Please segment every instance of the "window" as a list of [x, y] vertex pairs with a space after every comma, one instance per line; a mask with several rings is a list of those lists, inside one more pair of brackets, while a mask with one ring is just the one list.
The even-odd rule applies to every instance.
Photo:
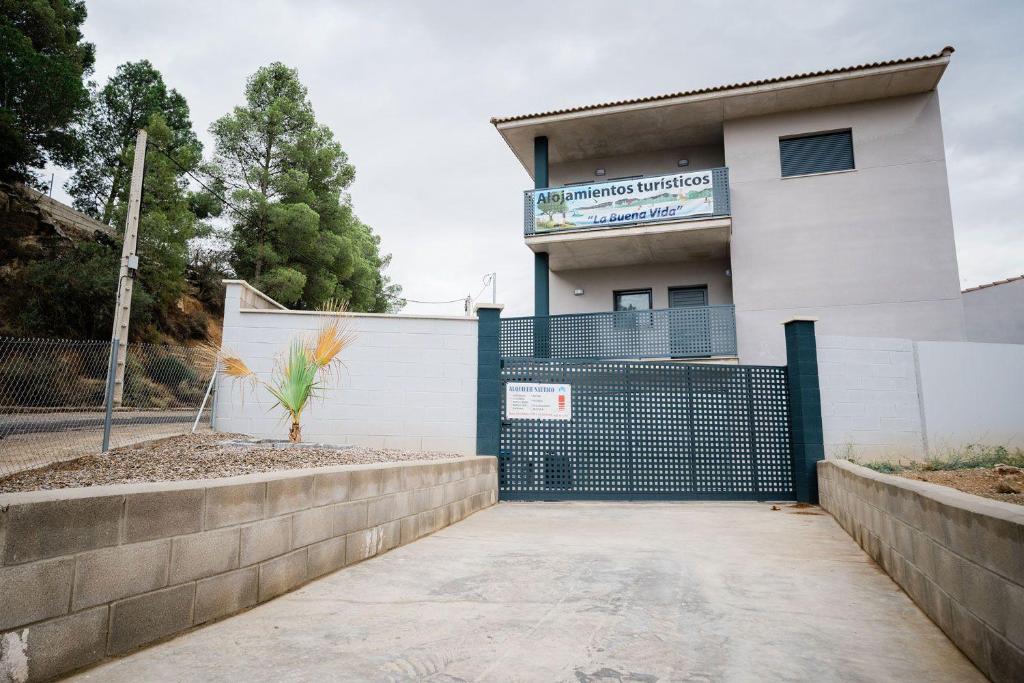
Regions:
[[855, 169], [851, 130], [779, 139], [781, 170], [782, 177], [788, 177]]
[[650, 311], [652, 307], [652, 289], [634, 290], [617, 291], [613, 293], [613, 299], [615, 315], [614, 320], [614, 327], [618, 329], [629, 329], [641, 326], [650, 326], [652, 323]]

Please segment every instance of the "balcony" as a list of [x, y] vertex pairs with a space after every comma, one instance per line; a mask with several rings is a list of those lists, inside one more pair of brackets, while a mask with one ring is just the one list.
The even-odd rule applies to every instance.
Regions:
[[731, 229], [729, 179], [728, 167], [690, 172], [526, 191], [524, 195], [524, 234], [527, 244], [534, 252], [548, 252], [550, 269], [555, 270], [681, 261], [705, 258], [719, 258], [727, 255]]
[[736, 332], [734, 307], [730, 305], [711, 305], [637, 311], [623, 311], [531, 317], [505, 318], [501, 320], [500, 351], [503, 358], [602, 359], [705, 358], [736, 355]]

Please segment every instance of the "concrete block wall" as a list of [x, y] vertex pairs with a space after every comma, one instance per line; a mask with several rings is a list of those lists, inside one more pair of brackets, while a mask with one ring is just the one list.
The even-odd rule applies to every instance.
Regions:
[[270, 600], [315, 578], [409, 542], [454, 523], [497, 501], [497, 463], [494, 457], [469, 457], [448, 460], [331, 467], [197, 481], [111, 486], [0, 495], [0, 683], [46, 680]]
[[873, 559], [990, 679], [997, 682], [1024, 681], [1024, 508], [1012, 504], [989, 500], [937, 485], [881, 474], [848, 462], [825, 460], [817, 463], [821, 504]]
[[867, 460], [920, 460], [929, 457], [941, 457], [973, 445], [1024, 448], [1024, 394], [1020, 390], [1020, 377], [1024, 376], [1024, 345], [963, 342], [914, 342], [907, 339], [819, 335], [818, 358], [826, 457]]
[[[306, 441], [431, 451], [445, 451], [463, 455], [476, 455], [477, 319], [473, 317], [435, 317], [396, 315], [354, 314], [348, 317], [357, 336], [353, 345], [341, 353], [343, 364], [335, 378], [328, 378], [320, 399], [314, 399], [303, 414], [303, 437]], [[262, 379], [270, 379], [276, 360], [295, 336], [314, 334], [323, 321], [322, 315], [306, 311], [290, 311], [271, 307], [247, 308], [246, 302], [264, 296], [243, 282], [227, 281], [223, 348], [240, 356]], [[288, 425], [273, 408], [274, 400], [266, 390], [220, 377], [216, 399], [216, 430], [224, 432], [239, 432], [263, 438], [287, 438]]]
[[821, 335], [817, 338], [819, 377], [822, 400], [822, 416], [826, 457], [854, 457], [865, 460], [922, 459], [925, 453], [918, 388], [914, 343], [907, 339]]

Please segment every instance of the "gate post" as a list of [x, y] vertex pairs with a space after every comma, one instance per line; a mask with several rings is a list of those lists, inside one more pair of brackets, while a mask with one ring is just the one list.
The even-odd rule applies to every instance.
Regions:
[[500, 435], [501, 407], [500, 313], [504, 305], [480, 303], [475, 308], [478, 318], [478, 354], [476, 450], [478, 455], [498, 455]]
[[794, 318], [784, 322], [787, 357], [787, 375], [795, 494], [798, 502], [818, 504], [818, 489], [816, 462], [824, 458], [823, 436], [820, 393], [814, 325], [815, 318]]

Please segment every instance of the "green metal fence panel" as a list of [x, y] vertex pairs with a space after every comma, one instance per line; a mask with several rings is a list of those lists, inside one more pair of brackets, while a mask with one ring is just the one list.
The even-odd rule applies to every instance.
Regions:
[[601, 359], [690, 358], [737, 355], [735, 310], [733, 305], [709, 305], [639, 311], [622, 311], [530, 317], [506, 318], [501, 319], [501, 355], [505, 358]]
[[[789, 424], [786, 367], [682, 364], [670, 362], [566, 361], [539, 359], [504, 359], [501, 374], [503, 388], [508, 382], [562, 383], [571, 385], [572, 420], [502, 420], [499, 453], [499, 495], [504, 500], [619, 499], [640, 500], [792, 500], [794, 492]], [[502, 417], [507, 414], [502, 390]]]

